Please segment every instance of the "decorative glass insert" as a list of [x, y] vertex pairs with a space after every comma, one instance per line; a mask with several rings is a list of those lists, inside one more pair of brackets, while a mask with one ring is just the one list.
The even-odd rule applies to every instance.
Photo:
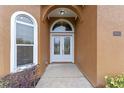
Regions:
[[54, 40], [54, 54], [56, 55], [60, 54], [60, 38], [59, 37], [55, 37]]
[[66, 22], [65, 21], [61, 21], [59, 22], [58, 22], [53, 26], [52, 31], [57, 32], [72, 31], [72, 29], [70, 25]]
[[70, 54], [70, 37], [65, 37], [64, 40], [64, 54]]

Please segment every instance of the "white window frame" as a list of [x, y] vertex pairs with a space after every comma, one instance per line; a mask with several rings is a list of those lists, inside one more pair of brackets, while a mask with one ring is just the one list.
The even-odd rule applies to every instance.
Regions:
[[[19, 11], [15, 12], [13, 15], [12, 13], [11, 20], [11, 24], [10, 22], [11, 26], [11, 41], [10, 56], [10, 72], [12, 73], [24, 70], [24, 69], [29, 68], [33, 66], [38, 64], [38, 27], [36, 19], [30, 14], [26, 12], [22, 11]], [[34, 46], [33, 49], [33, 64], [31, 65], [24, 65], [20, 67], [17, 67], [17, 45], [19, 44], [16, 44], [16, 23], [25, 24], [23, 25], [33, 26], [34, 28], [34, 44], [28, 44], [30, 45], [26, 44], [20, 44], [18, 45], [27, 46], [25, 45], [30, 46]], [[16, 17], [21, 14], [24, 14], [28, 16], [32, 19], [33, 23], [33, 25], [29, 23], [30, 24], [23, 22], [25, 23], [16, 20]]]

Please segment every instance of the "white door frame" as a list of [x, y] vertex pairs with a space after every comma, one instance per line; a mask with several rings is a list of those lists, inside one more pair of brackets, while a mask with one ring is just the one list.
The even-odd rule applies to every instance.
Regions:
[[[60, 20], [55, 21], [52, 25], [50, 29], [50, 63], [52, 63], [52, 58], [51, 60], [52, 56], [52, 47], [53, 49], [52, 44], [52, 36], [62, 36], [62, 35], [66, 36], [70, 36], [71, 34], [72, 38], [72, 61], [70, 62], [74, 63], [74, 28], [72, 24], [72, 23], [67, 20], [63, 19], [58, 19]], [[53, 32], [52, 29], [54, 25], [58, 22], [60, 22], [61, 21], [65, 21], [66, 22], [71, 26], [72, 30], [70, 33], [70, 31], [68, 32]]]
[[[71, 52], [72, 52], [72, 60], [71, 61], [67, 61], [67, 62], [71, 62], [74, 63], [74, 33], [68, 33], [67, 35], [64, 35], [64, 36], [71, 36], [72, 37], [72, 41], [71, 42], [72, 42], [72, 46], [71, 46], [72, 48], [71, 48]], [[52, 55], [52, 48], [53, 48], [52, 43], [53, 43], [52, 38], [53, 36], [59, 36], [59, 35], [56, 35], [56, 33], [52, 33], [50, 34], [50, 63], [54, 63], [52, 62], [52, 57], [53, 55]], [[62, 36], [62, 34], [64, 34], [64, 33], [59, 33], [61, 37]], [[66, 62], [65, 60], [64, 62]], [[65, 33], [66, 34], [66, 33]]]

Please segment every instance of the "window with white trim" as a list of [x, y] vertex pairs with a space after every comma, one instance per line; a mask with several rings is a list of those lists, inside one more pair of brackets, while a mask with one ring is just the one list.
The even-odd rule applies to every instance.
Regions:
[[12, 59], [11, 57], [11, 72], [14, 72], [22, 70], [22, 69], [30, 67], [37, 64], [37, 23], [33, 16], [32, 16], [28, 13], [20, 11], [21, 12], [17, 12], [14, 14], [13, 15], [11, 19], [11, 53], [12, 51], [11, 55]]

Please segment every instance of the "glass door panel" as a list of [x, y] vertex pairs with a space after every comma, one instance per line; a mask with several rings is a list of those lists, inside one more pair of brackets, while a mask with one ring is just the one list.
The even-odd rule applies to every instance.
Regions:
[[61, 35], [59, 36], [52, 36], [51, 40], [52, 38], [51, 43], [51, 62], [69, 62], [73, 61], [73, 40], [71, 35], [65, 36], [66, 35]]
[[56, 55], [60, 55], [60, 38], [59, 37], [55, 37], [54, 40], [54, 54]]
[[69, 55], [70, 53], [70, 37], [64, 37], [64, 53], [65, 55]]

